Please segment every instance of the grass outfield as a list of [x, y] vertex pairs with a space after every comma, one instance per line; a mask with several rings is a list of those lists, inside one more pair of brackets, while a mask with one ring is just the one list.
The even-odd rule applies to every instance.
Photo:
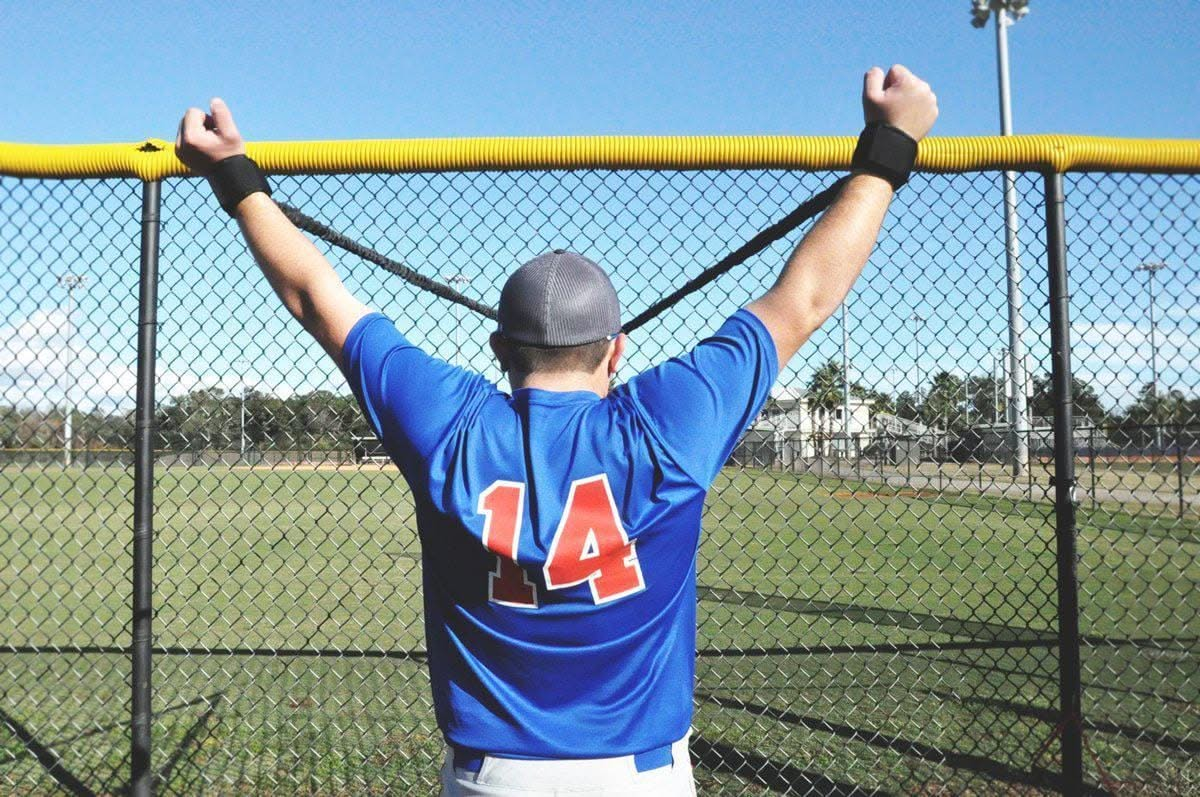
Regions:
[[[835, 792], [841, 787], [893, 793], [1032, 793], [1049, 785], [1058, 745], [1033, 762], [1054, 727], [1058, 676], [1053, 518], [1047, 505], [984, 497], [928, 494], [879, 495], [880, 486], [730, 469], [711, 493], [700, 567], [701, 603], [694, 751], [701, 794]], [[441, 746], [432, 718], [422, 651], [418, 553], [407, 492], [391, 470], [204, 470], [178, 468], [158, 473], [156, 533], [155, 767], [162, 777], [159, 792], [433, 793]], [[118, 792], [128, 773], [128, 617], [132, 479], [122, 470], [0, 469], [0, 793]], [[1122, 793], [1200, 793], [1200, 530], [1170, 517], [1096, 512], [1080, 508], [1084, 705], [1089, 745]], [[1101, 776], [1088, 758], [1089, 781]]]

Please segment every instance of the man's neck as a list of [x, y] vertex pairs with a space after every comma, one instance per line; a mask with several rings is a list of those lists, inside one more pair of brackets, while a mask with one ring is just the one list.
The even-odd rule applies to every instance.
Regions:
[[576, 372], [563, 372], [561, 373], [542, 373], [522, 374], [510, 373], [509, 377], [510, 385], [514, 391], [523, 388], [531, 388], [556, 392], [589, 391], [595, 393], [602, 398], [608, 396], [610, 383], [608, 377], [601, 373], [587, 374]]

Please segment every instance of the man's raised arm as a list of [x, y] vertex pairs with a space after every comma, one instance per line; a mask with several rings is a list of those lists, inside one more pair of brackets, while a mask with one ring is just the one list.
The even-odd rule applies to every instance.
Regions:
[[[808, 339], [839, 307], [861, 272], [875, 244], [894, 191], [893, 183], [879, 174], [889, 174], [886, 162], [880, 169], [874, 164], [856, 169], [838, 197], [792, 253], [774, 287], [746, 307], [765, 324], [775, 343], [781, 369]], [[866, 123], [878, 123], [904, 132], [913, 142], [925, 137], [938, 115], [936, 98], [929, 85], [898, 64], [886, 74], [875, 66], [864, 77], [863, 102]]]
[[190, 169], [214, 182], [223, 205], [235, 217], [256, 260], [267, 279], [288, 310], [340, 366], [343, 345], [354, 324], [371, 311], [349, 293], [329, 263], [306, 236], [293, 225], [266, 192], [255, 189], [252, 172], [233, 172], [234, 167], [253, 168], [253, 164], [240, 164], [236, 159], [245, 155], [245, 146], [228, 108], [221, 99], [213, 98], [209, 115], [197, 108], [189, 108], [180, 122], [176, 143], [176, 154]]

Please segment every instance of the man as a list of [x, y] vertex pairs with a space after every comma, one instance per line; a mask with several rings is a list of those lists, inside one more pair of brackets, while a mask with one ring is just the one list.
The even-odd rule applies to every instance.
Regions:
[[695, 563], [705, 493], [746, 428], [756, 418], [781, 367], [841, 304], [869, 256], [895, 189], [907, 179], [920, 140], [938, 115], [931, 88], [900, 65], [886, 73], [875, 67], [865, 75], [863, 101], [867, 127], [855, 152], [854, 173], [835, 202], [792, 253], [775, 285], [686, 354], [609, 389], [625, 348], [616, 294], [604, 270], [584, 257], [559, 250], [539, 256], [512, 273], [503, 289], [491, 346], [512, 387], [510, 396], [479, 376], [424, 354], [387, 320], [353, 298], [315, 247], [282, 214], [245, 149], [228, 107], [214, 98], [209, 114], [190, 108], [181, 121], [175, 150], [186, 165], [209, 178], [223, 207], [235, 216], [260, 267], [284, 304], [341, 368], [376, 433], [412, 489], [422, 547], [426, 636], [436, 715], [448, 747], [441, 783], [445, 795], [557, 794], [694, 795], [687, 744], [692, 708], [696, 624]]

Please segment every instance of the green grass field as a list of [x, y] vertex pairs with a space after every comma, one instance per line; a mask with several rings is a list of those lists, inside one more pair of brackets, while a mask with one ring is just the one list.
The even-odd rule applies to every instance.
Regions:
[[[711, 493], [699, 571], [701, 590], [694, 753], [700, 794], [818, 793], [1039, 793], [1051, 786], [1058, 744], [1034, 760], [1056, 724], [1058, 669], [1053, 515], [1049, 506], [980, 496], [882, 493], [879, 486], [774, 473], [727, 470]], [[432, 793], [441, 753], [424, 671], [417, 547], [407, 489], [390, 470], [177, 470], [160, 471], [157, 484], [154, 761], [161, 793]], [[120, 792], [128, 778], [128, 641], [132, 478], [123, 470], [6, 469], [0, 477], [0, 794]], [[1089, 782], [1118, 781], [1123, 793], [1200, 795], [1200, 530], [1165, 513], [1133, 515], [1081, 507], [1079, 536], [1086, 738], [1106, 774], [1087, 758]]]

